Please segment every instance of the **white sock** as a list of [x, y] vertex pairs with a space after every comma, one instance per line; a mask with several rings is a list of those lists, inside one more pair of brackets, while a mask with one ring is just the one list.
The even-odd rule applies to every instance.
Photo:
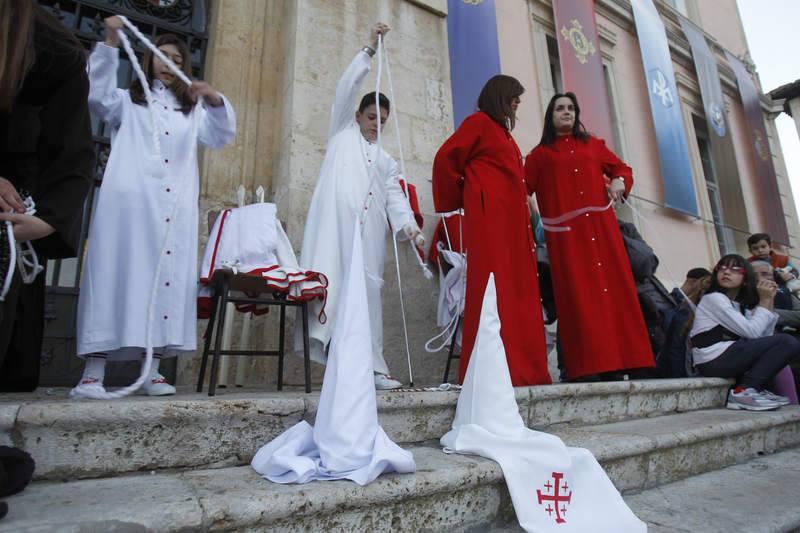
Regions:
[[87, 355], [86, 360], [85, 367], [81, 381], [92, 379], [96, 379], [102, 386], [104, 379], [106, 360], [106, 356], [102, 355]]
[[[159, 367], [161, 358], [160, 354], [154, 354], [153, 357], [149, 374], [148, 379], [152, 379], [156, 377], [159, 373]], [[144, 364], [145, 360], [143, 356], [142, 364]]]

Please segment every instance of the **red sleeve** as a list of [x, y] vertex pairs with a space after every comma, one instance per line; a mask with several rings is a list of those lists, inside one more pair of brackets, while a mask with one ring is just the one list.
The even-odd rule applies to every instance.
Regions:
[[436, 212], [448, 212], [463, 208], [463, 182], [465, 169], [469, 161], [473, 156], [479, 141], [483, 122], [480, 114], [476, 113], [465, 119], [461, 125], [451, 137], [441, 146], [436, 155], [433, 164], [432, 180], [434, 205]]
[[632, 169], [620, 159], [608, 148], [603, 140], [595, 138], [595, 145], [602, 165], [602, 169], [605, 174], [611, 178], [622, 177], [624, 178], [626, 196], [630, 193], [633, 183]]
[[400, 179], [399, 182], [401, 187], [409, 202], [415, 221], [420, 229], [422, 229], [424, 224], [424, 219], [420, 208], [415, 184], [406, 184], [405, 179]]
[[536, 147], [530, 152], [526, 158], [525, 163], [525, 177], [527, 192], [529, 196], [535, 193], [538, 185], [538, 181], [542, 166], [541, 159], [539, 156], [540, 152]]

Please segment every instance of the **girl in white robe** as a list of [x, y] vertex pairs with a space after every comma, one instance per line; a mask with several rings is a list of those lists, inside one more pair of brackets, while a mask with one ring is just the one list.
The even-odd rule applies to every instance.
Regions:
[[[161, 161], [156, 161], [152, 114], [136, 81], [129, 91], [117, 88], [119, 18], [106, 19], [107, 41], [97, 44], [89, 59], [89, 103], [92, 113], [112, 126], [111, 149], [90, 227], [88, 251], [82, 275], [78, 308], [77, 353], [87, 361], [83, 377], [71, 396], [82, 397], [86, 391], [103, 391], [105, 360], [136, 360], [144, 357], [149, 298], [158, 263], [162, 261], [151, 326], [155, 358], [142, 390], [149, 395], [174, 394], [175, 390], [157, 371], [160, 358], [190, 353], [196, 349], [196, 316], [199, 190], [197, 142], [217, 149], [233, 142], [236, 125], [235, 114], [228, 100], [204, 82], [194, 82], [189, 89], [148, 51], [143, 57], [143, 69], [150, 83], [159, 131]], [[187, 46], [174, 35], [161, 35], [154, 44], [189, 76], [191, 57]], [[162, 258], [161, 253], [168, 226], [169, 230]]]

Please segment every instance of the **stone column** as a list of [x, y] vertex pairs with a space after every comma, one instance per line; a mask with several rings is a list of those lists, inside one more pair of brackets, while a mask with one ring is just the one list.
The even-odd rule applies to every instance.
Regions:
[[793, 116], [794, 122], [799, 136], [800, 138], [800, 95], [788, 101], [788, 105], [792, 118]]

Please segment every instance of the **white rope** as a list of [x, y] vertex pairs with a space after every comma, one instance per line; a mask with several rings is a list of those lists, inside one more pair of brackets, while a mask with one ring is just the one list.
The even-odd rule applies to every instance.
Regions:
[[[399, 116], [396, 111], [397, 107], [397, 102], [393, 87], [393, 82], [388, 54], [388, 50], [384, 49], [383, 52], [385, 63], [390, 96], [390, 100], [395, 103], [395, 119], [393, 121], [397, 138], [401, 173], [406, 182], [407, 197], [410, 197], [410, 181], [406, 171], [399, 120]], [[409, 244], [412, 248], [413, 254], [426, 279], [433, 279], [433, 273], [424, 262], [418, 253], [416, 246], [417, 243], [413, 240], [409, 239]]]
[[546, 231], [555, 232], [562, 232], [571, 231], [571, 226], [560, 226], [560, 225], [581, 215], [591, 212], [602, 212], [608, 210], [613, 206], [614, 201], [612, 198], [607, 205], [601, 207], [599, 206], [589, 206], [573, 210], [556, 217], [549, 218], [541, 217], [542, 226]]
[[[392, 227], [392, 239], [398, 285], [398, 289], [406, 352], [410, 386], [414, 384], [407, 324], [404, 306], [404, 302], [398, 252], [396, 238], [396, 231]], [[380, 104], [379, 100], [384, 54], [384, 49], [382, 36], [379, 32], [378, 37], [377, 57], [378, 55], [378, 65], [375, 94], [375, 101], [378, 124], [377, 125], [377, 148], [376, 167], [382, 153], [381, 120]], [[401, 147], [401, 172], [403, 172], [404, 164]], [[416, 249], [412, 246], [414, 252], [414, 256], [419, 260]], [[398, 136], [398, 144], [401, 145], [402, 141]], [[373, 179], [377, 173], [373, 173]], [[405, 182], [408, 184], [407, 177]]]
[[[155, 311], [155, 301], [159, 286], [158, 282], [160, 277], [169, 237], [174, 224], [168, 224], [161, 243], [159, 256], [149, 296], [145, 329], [145, 360], [139, 377], [134, 383], [124, 388], [109, 392], [102, 393], [93, 391], [82, 392], [81, 397], [96, 399], [115, 399], [127, 396], [138, 390], [144, 383], [149, 376], [153, 361], [152, 328]], [[124, 32], [120, 30], [118, 35], [144, 90], [153, 121], [153, 133], [154, 147], [160, 163], [161, 159], [159, 133], [153, 100], [148, 81]], [[191, 82], [180, 69], [159, 50], [124, 16], [119, 16], [122, 21], [143, 44], [157, 55], [177, 77], [190, 86]], [[177, 195], [169, 218], [174, 220], [184, 191], [187, 187], [183, 187]]]

